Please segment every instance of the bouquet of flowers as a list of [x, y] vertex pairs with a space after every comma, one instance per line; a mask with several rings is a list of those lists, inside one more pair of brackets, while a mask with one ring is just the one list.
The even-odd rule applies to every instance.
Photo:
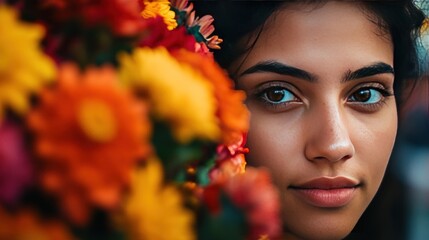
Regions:
[[232, 82], [213, 59], [210, 49], [218, 49], [222, 39], [213, 35], [212, 16], [197, 17], [190, 2], [182, 0], [0, 0], [0, 142], [0, 239], [147, 239], [151, 240], [176, 239], [276, 239], [281, 231], [278, 194], [266, 170], [245, 167], [245, 139], [248, 126], [248, 113], [243, 103], [244, 93], [234, 90]]

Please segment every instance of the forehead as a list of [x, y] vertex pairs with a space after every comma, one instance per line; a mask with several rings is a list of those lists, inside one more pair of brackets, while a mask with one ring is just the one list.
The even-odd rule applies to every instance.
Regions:
[[292, 26], [303, 27], [314, 27], [321, 28], [328, 31], [334, 29], [339, 33], [343, 29], [344, 25], [348, 25], [351, 28], [359, 26], [369, 30], [370, 28], [376, 35], [383, 36], [389, 40], [389, 35], [383, 27], [377, 25], [380, 19], [361, 1], [304, 1], [300, 2], [287, 2], [280, 7], [272, 16], [268, 18], [267, 23], [263, 30], [269, 32], [276, 29], [269, 27], [281, 23], [288, 23]]
[[339, 1], [330, 1], [323, 4], [288, 4], [281, 8], [267, 20], [258, 38], [254, 47], [249, 53], [242, 69], [259, 61], [270, 60], [279, 60], [293, 66], [305, 68], [315, 64], [320, 65], [324, 63], [340, 63], [347, 70], [360, 67], [375, 62], [385, 62], [393, 65], [393, 45], [389, 35], [383, 32], [373, 21], [374, 17], [358, 3]]

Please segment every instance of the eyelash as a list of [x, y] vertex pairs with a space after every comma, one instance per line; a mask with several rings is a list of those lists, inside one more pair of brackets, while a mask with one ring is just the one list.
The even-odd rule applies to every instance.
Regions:
[[272, 102], [264, 97], [265, 93], [266, 95], [269, 90], [274, 90], [274, 89], [278, 90], [279, 89], [284, 90], [288, 92], [296, 99], [297, 99], [296, 95], [294, 94], [289, 90], [285, 88], [279, 88], [281, 87], [275, 88], [276, 87], [272, 87], [267, 89], [266, 90], [256, 95], [262, 102], [270, 107], [270, 108], [275, 109], [284, 108], [294, 102], [300, 102], [298, 101], [290, 101], [282, 102], [278, 103]]
[[[347, 100], [352, 106], [356, 108], [360, 111], [369, 113], [374, 112], [381, 108], [386, 102], [387, 98], [391, 96], [395, 96], [393, 92], [385, 88], [382, 84], [378, 83], [369, 83], [371, 84], [361, 85], [356, 88], [348, 95]], [[297, 103], [301, 102], [300, 98], [288, 87], [275, 82], [271, 82], [261, 86], [249, 97], [254, 98], [260, 102], [270, 110], [275, 111], [284, 111], [289, 105], [293, 103]], [[274, 90], [280, 90], [287, 91], [290, 95], [294, 97], [294, 100], [283, 102], [277, 103], [270, 101], [267, 97], [268, 92]], [[350, 100], [354, 95], [361, 92], [369, 90], [371, 95], [373, 91], [375, 91], [380, 94], [380, 100], [374, 103], [368, 103], [362, 102], [358, 100]], [[369, 96], [372, 98], [372, 95]]]
[[[394, 96], [394, 93], [386, 89], [385, 87], [378, 83], [374, 83], [377, 85], [372, 84], [360, 86], [359, 85], [358, 89], [352, 91], [352, 92], [347, 98], [350, 104], [354, 105], [355, 108], [356, 106], [360, 110], [364, 112], [368, 112], [369, 113], [374, 112], [381, 108], [386, 102], [388, 97]], [[378, 92], [381, 96], [380, 95], [380, 100], [374, 103], [365, 103], [357, 101], [349, 101], [349, 100], [352, 96], [360, 91], [365, 91], [367, 90], [374, 90]]]
[[[251, 98], [253, 98], [257, 100], [263, 104], [270, 110], [274, 111], [279, 110], [279, 111], [284, 109], [288, 107], [289, 105], [293, 103], [298, 103], [302, 101], [297, 96], [290, 88], [293, 88], [289, 86], [283, 86], [286, 84], [283, 84], [275, 82], [270, 82], [257, 88], [255, 92], [251, 95]], [[264, 96], [271, 90], [283, 90], [288, 92], [294, 99], [294, 100], [278, 103], [272, 102]]]

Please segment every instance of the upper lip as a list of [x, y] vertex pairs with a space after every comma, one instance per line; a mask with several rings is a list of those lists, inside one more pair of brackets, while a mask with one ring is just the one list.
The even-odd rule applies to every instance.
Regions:
[[302, 189], [326, 189], [351, 188], [358, 187], [360, 183], [356, 180], [349, 178], [341, 176], [337, 176], [339, 177], [323, 177], [312, 179], [304, 183], [293, 186], [291, 186], [291, 188]]

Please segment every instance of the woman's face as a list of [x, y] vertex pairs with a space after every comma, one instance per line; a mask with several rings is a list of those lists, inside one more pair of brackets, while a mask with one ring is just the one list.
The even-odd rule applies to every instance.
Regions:
[[269, 168], [281, 194], [285, 232], [289, 238], [320, 239], [341, 239], [349, 233], [374, 196], [381, 182], [393, 147], [397, 126], [397, 116], [395, 100], [393, 93], [393, 46], [389, 35], [382, 32], [370, 19], [370, 14], [356, 4], [333, 1], [321, 6], [293, 5], [281, 10], [269, 19], [256, 44], [245, 60], [239, 59], [237, 63], [244, 62], [238, 70], [237, 85], [248, 94], [247, 105], [251, 113], [251, 123], [248, 138], [249, 153], [247, 157], [250, 164]]

